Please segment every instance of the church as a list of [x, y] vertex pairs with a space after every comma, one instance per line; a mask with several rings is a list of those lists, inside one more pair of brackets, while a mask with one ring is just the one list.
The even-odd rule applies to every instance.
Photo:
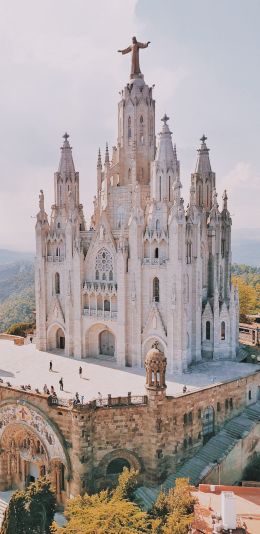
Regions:
[[155, 341], [167, 359], [167, 369], [169, 373], [186, 371], [190, 365], [203, 360], [235, 359], [238, 348], [238, 332], [239, 310], [238, 294], [231, 282], [231, 218], [228, 209], [227, 192], [223, 193], [221, 207], [218, 202], [215, 174], [211, 167], [207, 138], [202, 135], [195, 168], [191, 175], [189, 204], [185, 207], [181, 192], [180, 164], [167, 115], [162, 118], [160, 134], [156, 138], [154, 89], [146, 84], [139, 63], [139, 48], [146, 48], [148, 44], [139, 43], [133, 37], [133, 45], [119, 52], [133, 54], [130, 78], [121, 92], [118, 107], [118, 140], [110, 153], [107, 145], [103, 162], [99, 150], [97, 164], [97, 189], [90, 226], [86, 225], [83, 205], [80, 200], [79, 174], [75, 169], [69, 135], [65, 133], [58, 170], [54, 175], [55, 198], [49, 218], [45, 210], [43, 190], [40, 192], [36, 228], [36, 256], [35, 269], [37, 348], [43, 351], [57, 350], [66, 355], [79, 358], [97, 358], [114, 360], [119, 366], [143, 367], [146, 355]]

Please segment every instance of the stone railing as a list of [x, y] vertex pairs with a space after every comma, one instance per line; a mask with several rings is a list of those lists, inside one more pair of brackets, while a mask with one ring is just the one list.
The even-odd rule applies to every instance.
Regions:
[[93, 309], [85, 308], [83, 310], [83, 315], [90, 317], [97, 318], [97, 317], [102, 319], [109, 320], [117, 320], [118, 311], [109, 311]]
[[54, 256], [48, 255], [47, 257], [47, 261], [50, 262], [63, 262], [64, 260], [64, 256]]
[[84, 408], [89, 409], [105, 407], [123, 406], [136, 405], [144, 405], [148, 404], [148, 398], [145, 394], [144, 396], [138, 395], [132, 396], [130, 391], [127, 396], [112, 397], [110, 393], [107, 397], [102, 397], [90, 401], [84, 402], [84, 397], [80, 396], [76, 399], [62, 399], [58, 397], [50, 395], [47, 400], [49, 405], [55, 407], [55, 406], [72, 407], [82, 409]]
[[117, 294], [117, 284], [113, 282], [89, 282], [85, 281], [83, 285], [83, 294], [109, 295], [112, 296]]
[[146, 265], [162, 265], [166, 264], [167, 259], [157, 258], [144, 258], [143, 260], [143, 264]]

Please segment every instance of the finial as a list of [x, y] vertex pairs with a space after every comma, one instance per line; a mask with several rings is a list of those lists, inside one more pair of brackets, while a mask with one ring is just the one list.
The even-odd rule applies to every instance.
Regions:
[[106, 143], [105, 158], [105, 163], [108, 164], [109, 164], [109, 156], [108, 143]]
[[203, 144], [204, 144], [207, 139], [208, 138], [204, 135], [206, 134], [203, 134], [200, 140], [201, 140]]
[[166, 124], [169, 119], [169, 117], [165, 114], [167, 113], [165, 113], [161, 120], [163, 122], [166, 126]]
[[100, 167], [102, 166], [101, 153], [101, 151], [99, 147], [98, 154], [97, 166]]
[[66, 131], [65, 134], [64, 133], [63, 137], [66, 142], [70, 136], [69, 135]]

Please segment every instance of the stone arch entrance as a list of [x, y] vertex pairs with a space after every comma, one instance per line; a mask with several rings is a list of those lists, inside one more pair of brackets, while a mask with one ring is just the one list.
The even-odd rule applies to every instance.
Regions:
[[115, 338], [112, 332], [108, 330], [103, 330], [99, 335], [99, 354], [103, 356], [107, 356], [114, 357], [115, 353]]
[[62, 439], [59, 435], [59, 432], [40, 410], [24, 401], [16, 404], [10, 403], [1, 403], [0, 408], [0, 491], [24, 488], [41, 476], [47, 475], [50, 479], [56, 494], [57, 501], [60, 503], [65, 502], [66, 495], [69, 491], [68, 482], [70, 478], [70, 466], [69, 459], [62, 443]]
[[215, 416], [214, 409], [212, 406], [208, 406], [202, 413], [202, 428], [203, 440], [203, 444], [207, 443], [211, 437], [215, 434]]
[[114, 332], [109, 328], [105, 325], [101, 323], [95, 324], [87, 330], [85, 340], [85, 351], [86, 357], [92, 357], [97, 358], [107, 356], [105, 357], [111, 358], [116, 357], [116, 338]]
[[143, 471], [143, 467], [141, 459], [132, 451], [125, 449], [117, 449], [105, 455], [100, 462], [96, 470], [95, 481], [95, 490], [104, 489], [102, 488], [112, 487], [116, 485], [118, 477], [125, 467], [129, 469], [133, 468], [140, 473]]
[[118, 458], [114, 459], [108, 464], [107, 469], [107, 475], [118, 475], [122, 472], [125, 467], [129, 469], [131, 468], [129, 461], [123, 458]]
[[62, 326], [58, 324], [53, 324], [49, 329], [47, 333], [47, 349], [50, 350], [55, 350], [59, 349], [60, 351], [64, 351], [65, 349], [65, 332]]

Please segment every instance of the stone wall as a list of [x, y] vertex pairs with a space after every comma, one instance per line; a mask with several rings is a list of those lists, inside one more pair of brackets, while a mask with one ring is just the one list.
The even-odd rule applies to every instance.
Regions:
[[[259, 394], [260, 382], [260, 374], [256, 373], [247, 377], [221, 384], [207, 387], [201, 390], [174, 397], [167, 397], [150, 392], [147, 398], [143, 397], [142, 403], [134, 404], [136, 398], [132, 398], [132, 403], [127, 403], [127, 399], [114, 399], [111, 406], [99, 406], [98, 401], [76, 407], [70, 406], [49, 406], [46, 396], [32, 392], [27, 392], [1, 385], [0, 390], [0, 411], [4, 403], [26, 402], [30, 406], [38, 408], [46, 419], [61, 436], [65, 454], [69, 457], [70, 473], [66, 474], [68, 479], [66, 492], [68, 496], [95, 490], [115, 482], [117, 477], [107, 471], [111, 460], [121, 459], [140, 471], [140, 482], [147, 484], [158, 484], [179, 465], [192, 456], [203, 445], [204, 433], [204, 414], [206, 409], [212, 406], [214, 417], [214, 433], [218, 432], [226, 421], [238, 415], [246, 405], [256, 402]], [[238, 448], [230, 465], [225, 465], [225, 470], [231, 469], [237, 472], [236, 460], [242, 452]], [[246, 440], [243, 446], [243, 454], [250, 454], [250, 445]]]

